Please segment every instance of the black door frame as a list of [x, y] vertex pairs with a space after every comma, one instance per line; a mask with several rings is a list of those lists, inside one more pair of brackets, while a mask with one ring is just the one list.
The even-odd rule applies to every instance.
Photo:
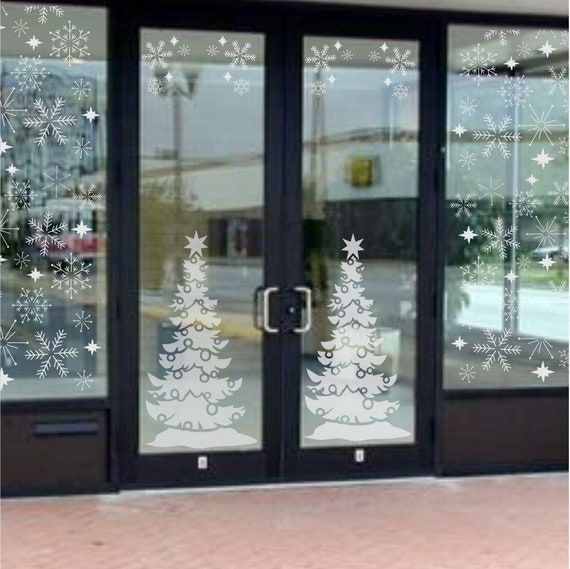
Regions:
[[[108, 272], [108, 318], [107, 322], [109, 397], [74, 400], [58, 399], [2, 403], [2, 421], [50, 413], [63, 419], [72, 414], [98, 413], [109, 425], [96, 436], [104, 437], [109, 450], [106, 479], [68, 487], [56, 484], [39, 484], [30, 489], [14, 479], [2, 484], [3, 495], [59, 494], [69, 492], [117, 491], [126, 487], [193, 485], [205, 482], [189, 476], [167, 477], [160, 467], [153, 467], [148, 478], [137, 477], [132, 459], [128, 456], [129, 438], [135, 437], [125, 402], [134, 383], [128, 379], [138, 354], [138, 335], [132, 331], [138, 315], [137, 299], [131, 297], [138, 288], [137, 218], [138, 214], [138, 143], [136, 127], [138, 119], [138, 95], [131, 87], [137, 84], [138, 50], [135, 19], [149, 21], [151, 27], [159, 27], [166, 13], [179, 15], [185, 26], [204, 17], [207, 12], [212, 27], [222, 28], [231, 19], [248, 30], [259, 29], [261, 21], [270, 28], [287, 19], [300, 25], [310, 22], [312, 34], [327, 33], [336, 36], [347, 21], [358, 22], [358, 28], [382, 27], [382, 22], [417, 22], [426, 40], [421, 62], [429, 68], [422, 71], [422, 80], [428, 83], [426, 104], [422, 105], [421, 126], [429, 113], [431, 134], [422, 132], [431, 141], [421, 152], [429, 151], [420, 170], [421, 206], [435, 222], [421, 229], [429, 232], [424, 260], [430, 259], [432, 282], [423, 287], [418, 307], [424, 316], [431, 340], [419, 340], [418, 349], [423, 350], [426, 341], [434, 352], [424, 364], [433, 377], [427, 396], [433, 401], [429, 422], [431, 462], [426, 469], [437, 474], [446, 474], [440, 443], [446, 422], [444, 410], [447, 398], [457, 402], [485, 399], [489, 405], [511, 396], [498, 388], [480, 392], [454, 391], [446, 395], [442, 385], [443, 350], [444, 223], [445, 185], [442, 154], [438, 151], [445, 144], [446, 72], [447, 55], [446, 32], [449, 24], [467, 24], [567, 28], [567, 18], [506, 13], [423, 10], [287, 2], [264, 5], [258, 2], [229, 3], [219, 0], [199, 0], [190, 5], [182, 0], [163, 0], [159, 12], [153, 0], [58, 0], [59, 4], [83, 5], [108, 8], [108, 140], [109, 158], [107, 187], [121, 191], [107, 191], [109, 247]], [[293, 61], [286, 56], [295, 52], [290, 39], [282, 35], [280, 40], [266, 45], [267, 53], [283, 63], [283, 70], [273, 69], [273, 98], [296, 86], [285, 81], [286, 70], [294, 78]], [[285, 154], [265, 155], [278, 166], [286, 155], [288, 160], [295, 159], [294, 130], [290, 124], [284, 125], [285, 132], [278, 132], [283, 123], [281, 112], [293, 117], [301, 111], [289, 97], [291, 107], [266, 115], [276, 134], [286, 140]], [[528, 402], [531, 398], [567, 400], [569, 391], [563, 387], [515, 391], [514, 397]], [[226, 479], [218, 483], [279, 481], [278, 463], [282, 449], [273, 449], [271, 454], [278, 459], [263, 464], [266, 476], [261, 478]], [[285, 169], [285, 178], [272, 180], [285, 192], [296, 191], [289, 184], [301, 173]], [[279, 406], [278, 398], [284, 395], [290, 400], [289, 386], [280, 385], [273, 389], [275, 395], [267, 405], [267, 412]], [[319, 478], [327, 478], [327, 473], [300, 465], [290, 479], [310, 479], [307, 469]], [[551, 469], [562, 465], [537, 462], [530, 458], [519, 470]], [[515, 470], [508, 463], [497, 470], [491, 465], [484, 463], [468, 472], [506, 471]], [[335, 478], [355, 478], [357, 474], [341, 465]], [[264, 436], [284, 427], [265, 421]], [[66, 456], [54, 454], [53, 459], [66, 469]], [[339, 22], [339, 29], [326, 29], [325, 23]], [[9, 456], [28, 456], [15, 448]], [[31, 461], [25, 458], [22, 468], [33, 468]], [[395, 468], [389, 474], [412, 474]], [[169, 20], [165, 27], [177, 27], [176, 21]], [[279, 352], [284, 348], [278, 341], [273, 348]], [[287, 438], [298, 436], [289, 429]], [[376, 30], [373, 35], [390, 35]], [[301, 279], [289, 277], [289, 284]], [[284, 212], [290, 219], [293, 212]]]

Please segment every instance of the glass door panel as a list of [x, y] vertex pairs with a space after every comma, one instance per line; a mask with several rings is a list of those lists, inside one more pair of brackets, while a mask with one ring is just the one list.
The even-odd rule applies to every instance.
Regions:
[[304, 38], [303, 111], [303, 215], [305, 284], [312, 292], [312, 327], [302, 338], [300, 443], [303, 448], [404, 444], [415, 443], [416, 337], [416, 301], [419, 121], [419, 42], [413, 41], [318, 37]]
[[140, 343], [139, 452], [144, 453], [184, 453], [208, 450], [259, 450], [262, 445], [262, 335], [254, 325], [252, 315], [254, 290], [264, 282], [264, 35], [214, 31], [188, 31], [144, 28], [141, 33], [140, 92]]

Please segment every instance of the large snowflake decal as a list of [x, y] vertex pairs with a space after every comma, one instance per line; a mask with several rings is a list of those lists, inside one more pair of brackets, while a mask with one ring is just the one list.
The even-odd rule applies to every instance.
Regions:
[[64, 15], [64, 11], [60, 6], [54, 5], [32, 4], [34, 5], [28, 5], [24, 7], [25, 12], [30, 14], [35, 13], [37, 16], [37, 20], [39, 24], [46, 24], [48, 21], [48, 16], [51, 14], [58, 18]]
[[496, 76], [495, 62], [497, 55], [484, 48], [478, 43], [475, 47], [464, 52], [460, 52], [460, 56], [462, 61], [462, 75], [471, 77], [478, 86], [486, 79], [492, 76]]
[[12, 123], [12, 121], [18, 114], [27, 112], [27, 109], [23, 108], [16, 108], [15, 105], [16, 99], [14, 95], [15, 88], [12, 88], [5, 98], [0, 93], [0, 124], [3, 128], [8, 127], [12, 133], [15, 133], [15, 129]]
[[45, 379], [50, 369], [56, 370], [60, 377], [66, 377], [69, 371], [66, 365], [66, 360], [72, 358], [76, 358], [79, 353], [76, 347], [66, 348], [63, 343], [68, 333], [65, 330], [59, 329], [52, 340], [49, 340], [46, 334], [42, 331], [38, 331], [34, 336], [40, 345], [39, 349], [30, 350], [26, 350], [25, 356], [28, 360], [41, 362], [36, 374], [41, 379]]
[[67, 296], [71, 299], [80, 291], [86, 288], [91, 288], [89, 281], [89, 275], [91, 263], [86, 262], [79, 259], [70, 252], [67, 258], [51, 264], [54, 274], [52, 288], [64, 291]]
[[47, 256], [51, 247], [58, 249], [63, 249], [65, 244], [61, 237], [61, 232], [67, 229], [66, 222], [54, 223], [53, 212], [45, 211], [42, 219], [30, 219], [28, 223], [33, 233], [25, 239], [26, 243], [30, 245], [34, 245], [39, 248], [40, 256]]
[[476, 206], [476, 204], [471, 193], [466, 194], [468, 195], [462, 196], [458, 193], [450, 204], [451, 209], [455, 210], [455, 217], [469, 217]]
[[231, 41], [231, 49], [224, 52], [225, 57], [230, 61], [229, 65], [233, 68], [237, 68], [246, 69], [248, 64], [249, 63], [255, 61], [256, 55], [250, 52], [252, 45], [250, 42], [245, 42], [241, 47], [238, 41]]
[[167, 59], [170, 59], [173, 55], [172, 50], [165, 50], [165, 42], [162, 40], [155, 45], [150, 42], [146, 42], [146, 48], [148, 53], [142, 54], [141, 59], [143, 61], [150, 62], [150, 69], [154, 71], [156, 68], [168, 69], [168, 64]]
[[10, 183], [10, 187], [8, 191], [5, 195], [11, 203], [12, 209], [22, 209], [29, 210], [32, 200], [35, 195], [31, 187], [31, 182], [28, 180], [18, 180], [12, 179]]
[[555, 247], [559, 239], [564, 236], [564, 232], [557, 231], [559, 228], [556, 222], [556, 217], [554, 217], [544, 223], [538, 218], [535, 218], [536, 222], [535, 231], [531, 232], [526, 232], [526, 236], [534, 238], [538, 243], [536, 248], [537, 250], [543, 247]]
[[520, 30], [516, 29], [509, 29], [491, 28], [484, 33], [483, 38], [487, 40], [497, 39], [500, 46], [504, 46], [508, 45], [509, 38], [514, 37], [518, 37], [520, 34]]
[[497, 267], [489, 264], [481, 260], [479, 256], [477, 259], [466, 265], [461, 266], [460, 270], [462, 274], [463, 284], [472, 284], [481, 285], [492, 284], [495, 279], [495, 275]]
[[558, 70], [553, 67], [548, 68], [549, 76], [541, 81], [548, 87], [548, 94], [552, 96], [558, 93], [563, 96], [567, 96], [568, 90], [568, 69], [564, 67]]
[[510, 126], [512, 122], [512, 117], [505, 115], [499, 120], [495, 120], [491, 115], [487, 114], [482, 118], [487, 128], [480, 130], [475, 130], [473, 133], [474, 140], [486, 143], [483, 146], [481, 153], [484, 157], [489, 158], [495, 150], [505, 159], [510, 157], [512, 153], [510, 148], [510, 144], [520, 141], [521, 134], [511, 130]]
[[62, 28], [50, 33], [52, 40], [52, 47], [50, 55], [60, 58], [66, 61], [68, 66], [89, 55], [88, 47], [87, 43], [90, 32], [79, 29], [68, 20], [68, 23]]
[[66, 144], [67, 140], [67, 136], [63, 133], [63, 127], [77, 124], [77, 118], [70, 114], [63, 114], [62, 111], [65, 104], [65, 100], [58, 96], [49, 108], [44, 101], [40, 99], [36, 99], [33, 104], [38, 114], [34, 117], [26, 117], [23, 122], [25, 128], [35, 128], [39, 129], [38, 135], [35, 139], [37, 146], [44, 145], [50, 135], [61, 145]]
[[15, 68], [11, 73], [17, 79], [19, 88], [21, 90], [34, 90], [41, 91], [41, 85], [43, 81], [49, 73], [44, 66], [40, 56], [34, 57], [25, 57], [20, 55], [18, 63]]
[[474, 352], [478, 354], [483, 354], [486, 356], [482, 364], [484, 370], [490, 370], [494, 363], [498, 365], [502, 371], [506, 372], [510, 371], [512, 366], [509, 360], [510, 356], [521, 354], [521, 349], [518, 345], [510, 343], [512, 341], [511, 336], [513, 332], [509, 329], [505, 330], [500, 333], [495, 333], [488, 329], [484, 330], [485, 341], [473, 345]]
[[399, 72], [402, 76], [406, 76], [408, 69], [414, 68], [416, 64], [410, 57], [412, 53], [411, 49], [401, 50], [397, 47], [395, 47], [391, 56], [386, 57], [386, 62], [391, 65], [391, 73], [395, 73]]
[[43, 322], [44, 315], [50, 306], [45, 297], [42, 288], [31, 290], [33, 289], [22, 288], [19, 297], [13, 307], [15, 307], [21, 322]]
[[487, 237], [488, 241], [483, 247], [483, 251], [488, 252], [495, 250], [501, 259], [506, 259], [509, 248], [513, 250], [518, 248], [520, 244], [515, 238], [514, 233], [514, 226], [508, 227], [502, 217], [497, 217], [493, 222], [493, 229], [483, 228], [481, 231], [482, 235]]
[[554, 143], [552, 139], [553, 134], [552, 129], [566, 126], [562, 123], [558, 123], [555, 119], [550, 119], [550, 114], [554, 106], [552, 104], [548, 110], [544, 110], [539, 114], [532, 105], [529, 106], [531, 124], [521, 124], [520, 126], [529, 130], [534, 135], [528, 145], [531, 146], [536, 141], [541, 142], [543, 135], [552, 146]]
[[507, 76], [504, 81], [503, 85], [499, 88], [498, 93], [503, 99], [506, 107], [515, 106], [523, 106], [526, 104], [528, 97], [533, 91], [526, 83], [524, 75], [518, 76]]

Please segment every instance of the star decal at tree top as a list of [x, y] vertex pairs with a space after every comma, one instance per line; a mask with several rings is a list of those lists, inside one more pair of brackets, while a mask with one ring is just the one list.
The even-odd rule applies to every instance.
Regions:
[[364, 239], [356, 240], [353, 233], [350, 240], [342, 239], [346, 245], [341, 251], [347, 251], [347, 258], [354, 256], [359, 259], [359, 252], [363, 250], [363, 249], [360, 245]]
[[206, 241], [207, 236], [199, 237], [197, 230], [192, 238], [185, 236], [189, 243], [184, 247], [191, 250], [191, 256], [197, 253], [202, 257], [202, 249], [208, 248], [204, 243], [205, 239]]

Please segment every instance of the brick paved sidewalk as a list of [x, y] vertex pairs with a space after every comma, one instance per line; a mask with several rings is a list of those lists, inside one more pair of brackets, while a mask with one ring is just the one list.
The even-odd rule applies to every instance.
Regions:
[[452, 479], [424, 479], [389, 481], [351, 486], [264, 488], [200, 492], [124, 493], [119, 495], [2, 501], [2, 569], [415, 569], [567, 569], [568, 489], [566, 474], [534, 476]]

